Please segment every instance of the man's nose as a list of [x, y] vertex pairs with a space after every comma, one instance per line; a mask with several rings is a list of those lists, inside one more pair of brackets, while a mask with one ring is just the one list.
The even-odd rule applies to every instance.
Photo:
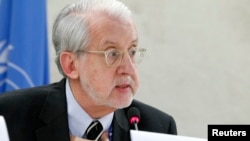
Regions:
[[119, 66], [118, 73], [123, 74], [130, 74], [130, 75], [134, 73], [136, 68], [131, 58], [128, 53], [124, 53], [122, 57], [122, 59]]

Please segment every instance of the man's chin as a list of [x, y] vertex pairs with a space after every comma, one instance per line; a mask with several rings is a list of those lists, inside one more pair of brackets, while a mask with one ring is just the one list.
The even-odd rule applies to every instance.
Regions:
[[133, 100], [133, 98], [129, 99], [131, 100], [127, 100], [127, 102], [123, 102], [122, 104], [118, 104], [114, 107], [117, 109], [120, 109], [125, 108], [131, 105], [131, 104]]

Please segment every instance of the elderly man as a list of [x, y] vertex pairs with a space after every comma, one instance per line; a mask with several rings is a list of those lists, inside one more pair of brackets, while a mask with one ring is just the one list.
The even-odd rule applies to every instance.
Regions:
[[130, 129], [134, 129], [134, 125], [129, 122], [128, 112], [132, 107], [137, 109], [134, 114], [137, 116], [139, 130], [171, 134], [177, 134], [176, 124], [172, 116], [148, 105], [133, 99], [138, 90], [139, 82], [137, 67], [142, 60], [146, 50], [138, 47], [138, 37], [135, 25], [131, 17], [131, 11], [122, 3], [116, 0], [82, 0], [66, 6], [59, 14], [53, 26], [53, 41], [56, 52], [56, 63], [64, 78], [59, 82], [44, 86], [14, 91], [8, 92], [0, 96], [0, 115], [4, 116], [6, 121], [10, 139], [14, 141], [58, 141], [81, 140], [80, 138], [92, 140], [100, 140], [127, 141], [131, 140], [130, 135]]

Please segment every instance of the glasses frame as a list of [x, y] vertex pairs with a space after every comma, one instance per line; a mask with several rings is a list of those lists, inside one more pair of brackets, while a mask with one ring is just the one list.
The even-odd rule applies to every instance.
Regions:
[[[128, 51], [122, 52], [116, 49], [119, 53], [120, 55], [118, 59], [114, 64], [109, 64], [108, 57], [109, 52], [110, 54], [109, 50], [103, 51], [87, 50], [79, 50], [76, 52], [82, 52], [86, 53], [95, 54], [104, 55], [106, 64], [111, 67], [112, 66], [114, 67], [119, 65], [124, 56], [124, 54], [128, 54]], [[139, 48], [135, 47], [137, 48], [133, 47], [137, 50], [135, 51], [140, 53], [141, 60], [138, 62], [134, 61], [136, 62], [132, 61], [131, 56], [130, 59], [133, 64], [140, 64], [142, 61], [144, 57], [144, 55], [146, 51], [146, 49], [144, 48]]]

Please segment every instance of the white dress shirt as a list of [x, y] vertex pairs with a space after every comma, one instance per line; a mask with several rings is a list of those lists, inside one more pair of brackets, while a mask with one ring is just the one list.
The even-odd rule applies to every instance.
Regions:
[[[76, 136], [81, 137], [84, 135], [85, 131], [89, 125], [94, 119], [92, 119], [84, 109], [83, 110], [79, 104], [78, 104], [73, 95], [71, 89], [69, 85], [68, 79], [67, 78], [66, 85], [66, 95], [67, 103], [68, 117], [68, 121], [70, 132], [70, 134]], [[98, 119], [102, 124], [104, 131], [108, 131], [112, 123], [114, 113], [113, 112], [109, 114], [99, 119]]]

